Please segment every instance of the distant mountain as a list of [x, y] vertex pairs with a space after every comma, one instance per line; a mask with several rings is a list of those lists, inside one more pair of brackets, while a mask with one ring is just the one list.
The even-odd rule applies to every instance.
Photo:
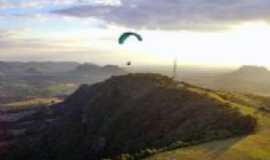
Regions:
[[270, 72], [267, 68], [259, 66], [243, 66], [241, 67], [235, 71], [229, 73], [221, 74], [217, 74], [214, 76], [206, 76], [208, 75], [196, 77], [196, 75], [194, 75], [194, 77], [188, 79], [186, 78], [185, 80], [192, 83], [209, 88], [223, 90], [241, 92], [245, 93], [249, 93], [265, 95], [270, 95]]
[[87, 64], [82, 64], [78, 66], [73, 70], [65, 73], [62, 73], [63, 80], [67, 80], [81, 84], [91, 84], [102, 81], [111, 77], [112, 76], [114, 76], [126, 74], [128, 73], [123, 69], [115, 65], [98, 66], [98, 65], [93, 64], [89, 64], [85, 63]]
[[262, 66], [255, 66], [249, 65], [245, 65], [243, 66], [238, 69], [238, 72], [242, 72], [255, 73], [259, 73], [257, 72], [262, 73], [268, 73], [269, 72], [268, 69]]
[[81, 64], [74, 62], [7, 62], [1, 61], [0, 64], [0, 71], [1, 73], [10, 74], [21, 74], [28, 70], [29, 69], [34, 69], [38, 70], [42, 72], [49, 73], [62, 72], [66, 72], [72, 70]]
[[100, 66], [92, 64], [83, 64], [76, 67], [76, 69], [72, 72], [75, 72], [81, 74], [107, 74], [118, 75], [126, 73], [126, 71], [125, 71], [119, 67], [115, 65], [110, 65]]
[[84, 64], [80, 64], [75, 62], [0, 62], [0, 103], [7, 99], [12, 98], [32, 96], [45, 96], [66, 95], [71, 93], [76, 90], [79, 85], [83, 83], [86, 84], [91, 84], [102, 81], [109, 78], [114, 75], [120, 75], [128, 73], [121, 68], [117, 66], [111, 65], [101, 66], [94, 64], [88, 63]]
[[253, 93], [268, 95], [269, 94], [270, 96], [270, 71], [265, 68], [266, 67], [252, 66], [244, 66], [239, 69], [231, 73], [225, 74], [218, 77], [214, 80], [213, 85], [211, 88], [227, 90], [242, 92]]
[[122, 76], [115, 76], [103, 82], [91, 86], [87, 85], [83, 85], [62, 103], [52, 107], [62, 112], [63, 117], [44, 127], [40, 126], [37, 128], [46, 128], [39, 137], [29, 137], [29, 140], [21, 141], [15, 149], [10, 151], [10, 155], [9, 159], [17, 160], [22, 159], [34, 160], [39, 159], [62, 160], [82, 160], [89, 159], [93, 160], [105, 158], [120, 159], [119, 155], [125, 153], [130, 153], [125, 157], [131, 159], [134, 155], [137, 159], [141, 159], [152, 152], [187, 146], [213, 140], [248, 134], [253, 131], [256, 125], [256, 121], [253, 117], [243, 115], [239, 112], [231, 107], [230, 104], [210, 97], [214, 92], [209, 90], [210, 94], [199, 94], [206, 92], [202, 89], [185, 83], [176, 82], [169, 78], [164, 76], [153, 74], [131, 74]]
[[267, 68], [258, 66], [243, 66], [237, 70], [233, 72], [222, 76], [222, 78], [228, 79], [239, 80], [259, 82], [263, 82], [267, 80], [270, 80], [270, 72]]
[[29, 68], [27, 69], [26, 69], [25, 73], [28, 74], [42, 74], [42, 71], [38, 70], [40, 69], [34, 68]]
[[74, 71], [80, 73], [86, 73], [93, 72], [94, 70], [94, 72], [100, 69], [101, 68], [97, 65], [91, 64], [86, 64], [88, 63], [84, 64], [83, 64], [76, 67]]

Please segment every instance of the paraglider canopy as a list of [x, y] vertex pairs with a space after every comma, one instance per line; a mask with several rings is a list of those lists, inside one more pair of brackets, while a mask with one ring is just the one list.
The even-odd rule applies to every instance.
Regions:
[[136, 37], [138, 41], [142, 41], [143, 40], [141, 36], [141, 35], [138, 34], [134, 32], [127, 32], [123, 33], [120, 37], [119, 36], [118, 43], [122, 45], [123, 44], [124, 44], [129, 37], [132, 36]]

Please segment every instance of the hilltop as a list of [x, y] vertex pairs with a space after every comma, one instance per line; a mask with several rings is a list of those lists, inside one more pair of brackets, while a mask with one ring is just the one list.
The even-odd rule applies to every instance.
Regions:
[[10, 152], [10, 156], [15, 160], [24, 158], [29, 159], [73, 160], [110, 158], [117, 159], [122, 157], [129, 158], [140, 158], [161, 151], [203, 143], [215, 140], [244, 135], [254, 132], [256, 125], [256, 119], [251, 116], [240, 113], [232, 104], [214, 98], [210, 95], [215, 95], [214, 91], [208, 91], [213, 94], [200, 94], [205, 90], [185, 83], [181, 83], [174, 81], [168, 77], [155, 74], [128, 74], [130, 75], [115, 76], [103, 82], [98, 83], [94, 85], [83, 85], [73, 94], [62, 103], [52, 106], [61, 110], [63, 116], [49, 125], [48, 129], [34, 139], [30, 137], [27, 141], [22, 142]]

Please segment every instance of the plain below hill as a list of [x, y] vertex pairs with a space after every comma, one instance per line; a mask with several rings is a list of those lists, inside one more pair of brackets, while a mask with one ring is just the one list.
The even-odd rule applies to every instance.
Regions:
[[131, 159], [135, 158], [140, 159], [144, 157], [155, 153], [172, 149], [179, 148], [221, 139], [246, 135], [254, 132], [257, 123], [255, 118], [249, 115], [240, 113], [235, 107], [235, 105], [222, 100], [215, 98], [215, 91], [209, 91], [209, 94], [202, 94], [205, 90], [185, 83], [180, 83], [164, 76], [153, 74], [131, 74], [122, 76], [116, 76], [94, 85], [83, 85], [73, 94], [61, 103], [52, 107], [62, 109], [63, 117], [50, 124], [47, 130], [39, 136], [34, 138], [32, 137], [25, 141], [20, 142], [17, 146], [10, 151], [7, 159], [17, 160], [22, 159], [34, 160], [39, 159], [62, 160], [76, 160], [109, 158], [116, 159]]

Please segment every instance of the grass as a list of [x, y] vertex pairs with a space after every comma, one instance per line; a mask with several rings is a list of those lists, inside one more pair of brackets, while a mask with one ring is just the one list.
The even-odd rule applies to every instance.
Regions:
[[[252, 107], [252, 104], [254, 103], [247, 103], [250, 102], [254, 102], [249, 100], [247, 100], [247, 97], [238, 95], [234, 95], [238, 97], [237, 101], [238, 100], [236, 103], [236, 97], [233, 98], [235, 98], [232, 102], [232, 100], [233, 99], [226, 95], [230, 95], [230, 97], [232, 93], [219, 92], [211, 91], [213, 90], [208, 90], [201, 88], [193, 86], [188, 86], [187, 89], [191, 91], [199, 94], [208, 96], [208, 97], [221, 103], [226, 104], [230, 107], [239, 109], [243, 114], [248, 114], [253, 115], [256, 110], [256, 108]], [[244, 102], [243, 104], [239, 103], [239, 101]]]
[[270, 156], [270, 136], [269, 138], [270, 133], [269, 128], [268, 130], [260, 131], [255, 134], [244, 137], [235, 138], [226, 140], [212, 142], [196, 146], [185, 148], [167, 152], [161, 153], [149, 158], [149, 160], [161, 160], [172, 159], [197, 160], [216, 160], [214, 159], [223, 160], [269, 160]]
[[47, 91], [51, 94], [62, 94], [60, 93], [70, 94], [78, 88], [78, 85], [71, 83], [57, 83], [59, 84], [54, 84], [49, 86], [47, 89]]
[[19, 101], [17, 102], [10, 103], [3, 105], [5, 106], [9, 109], [11, 110], [26, 109], [31, 107], [38, 106], [50, 105], [52, 104], [61, 102], [62, 100], [58, 98], [52, 97], [50, 98], [33, 98], [26, 100]]
[[[206, 94], [215, 99], [221, 102], [230, 104], [230, 106], [237, 108], [244, 114], [250, 114], [256, 117], [259, 125], [257, 131], [253, 134], [243, 137], [233, 138], [225, 140], [216, 141], [194, 146], [183, 148], [178, 149], [166, 152], [160, 153], [148, 158], [147, 160], [270, 160], [270, 113], [265, 113], [256, 109], [260, 107], [259, 105], [263, 105], [258, 99], [251, 96], [243, 95], [238, 94], [232, 95], [234, 93], [227, 93], [231, 95], [227, 97], [225, 92], [215, 92], [198, 88], [193, 88], [189, 86], [189, 90], [202, 94]], [[231, 100], [231, 96], [234, 96], [233, 100]], [[239, 104], [239, 102], [244, 102], [246, 103]]]

